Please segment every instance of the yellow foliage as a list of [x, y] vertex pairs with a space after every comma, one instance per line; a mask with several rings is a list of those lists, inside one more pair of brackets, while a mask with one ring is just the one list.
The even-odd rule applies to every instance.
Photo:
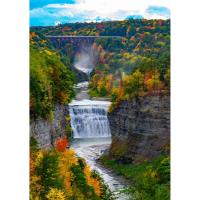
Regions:
[[34, 173], [35, 169], [35, 164], [31, 156], [30, 157], [29, 163], [30, 167], [30, 175], [32, 175]]
[[53, 53], [50, 51], [45, 49], [45, 51], [48, 55], [52, 55]]
[[144, 175], [146, 177], [157, 178], [158, 176], [156, 171], [150, 168]]
[[46, 40], [42, 40], [41, 42], [42, 44], [46, 43]]
[[145, 82], [146, 88], [147, 86], [148, 91], [152, 91], [153, 90], [153, 86], [154, 82], [153, 84], [153, 79], [149, 79]]
[[[45, 196], [47, 200], [64, 200], [74, 198], [78, 200], [82, 200], [85, 199], [83, 194], [78, 190], [80, 189], [75, 187], [77, 186], [72, 184], [74, 180], [73, 174], [70, 168], [74, 165], [78, 165], [78, 159], [74, 151], [75, 150], [67, 149], [63, 152], [52, 152], [55, 153], [58, 157], [58, 169], [59, 175], [63, 180], [64, 185], [64, 189], [63, 191], [56, 188], [51, 188]], [[37, 175], [36, 174], [34, 169], [42, 164], [40, 163], [47, 152], [46, 150], [39, 150], [33, 154], [30, 155], [30, 165], [31, 169], [30, 180], [30, 200], [41, 200], [41, 194], [44, 190], [45, 189], [42, 183], [41, 177]], [[98, 179], [92, 177], [91, 175], [91, 171], [89, 166], [84, 167], [84, 174], [88, 185], [94, 188], [94, 192], [99, 196], [101, 195], [100, 183]]]
[[66, 188], [67, 193], [67, 197], [69, 197], [73, 196], [73, 188], [71, 187], [71, 183], [73, 179], [72, 174], [70, 169], [73, 164], [77, 165], [78, 161], [73, 150], [69, 149], [67, 149], [60, 155], [59, 164], [59, 168], [60, 176], [64, 178], [65, 190]]
[[33, 200], [39, 200], [40, 198], [39, 196], [41, 191], [42, 191], [43, 188], [40, 182], [41, 181], [41, 177], [39, 176], [34, 175], [30, 177], [30, 199]]
[[33, 37], [38, 37], [38, 36], [35, 32], [31, 32], [30, 35], [30, 39], [35, 38]]
[[62, 91], [59, 93], [59, 98], [61, 103], [64, 104], [68, 102], [69, 101], [69, 97], [68, 97], [67, 93], [66, 93]]
[[67, 115], [65, 118], [68, 123], [71, 119], [70, 115]]
[[65, 177], [65, 182], [64, 180], [65, 186], [65, 190], [66, 188], [67, 194], [66, 192], [67, 197], [72, 197], [73, 195], [73, 190], [71, 186], [71, 181], [73, 180], [72, 173], [70, 172], [66, 172]]
[[73, 164], [77, 165], [78, 159], [76, 157], [74, 150], [70, 149], [69, 149], [65, 151], [64, 154], [65, 157], [67, 162], [67, 164], [70, 168]]
[[64, 192], [56, 188], [51, 188], [47, 195], [46, 196], [47, 199], [50, 200], [65, 200], [65, 197]]
[[68, 149], [64, 151], [61, 156], [59, 160], [60, 160], [59, 164], [60, 172], [61, 176], [65, 176], [66, 174], [67, 173], [68, 173], [70, 168], [73, 164], [77, 165], [77, 161], [78, 162], [74, 151], [70, 149]]
[[84, 169], [84, 173], [86, 177], [87, 183], [89, 185], [93, 187], [95, 191], [96, 195], [100, 196], [101, 193], [100, 188], [100, 184], [98, 180], [91, 177], [91, 170], [89, 166], [86, 166]]
[[35, 162], [35, 166], [39, 166], [39, 165], [43, 158], [43, 151], [41, 150], [39, 150], [36, 154]]

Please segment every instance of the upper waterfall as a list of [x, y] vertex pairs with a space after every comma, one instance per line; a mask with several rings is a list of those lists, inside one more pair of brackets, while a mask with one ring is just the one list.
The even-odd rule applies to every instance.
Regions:
[[69, 104], [69, 108], [71, 120], [71, 124], [73, 131], [73, 137], [76, 138], [85, 138], [110, 137], [111, 135], [109, 124], [107, 117], [107, 112], [110, 105], [110, 102], [106, 101], [95, 101], [84, 99], [85, 100], [78, 101], [74, 100]]

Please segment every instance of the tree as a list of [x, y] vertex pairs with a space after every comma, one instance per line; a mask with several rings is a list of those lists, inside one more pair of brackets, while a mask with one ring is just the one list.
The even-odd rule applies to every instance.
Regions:
[[46, 196], [47, 200], [65, 200], [65, 195], [63, 191], [56, 188], [51, 188]]
[[169, 67], [166, 71], [165, 75], [164, 76], [165, 83], [168, 89], [170, 88], [170, 69]]
[[57, 140], [56, 141], [56, 149], [60, 152], [64, 152], [69, 145], [69, 143], [67, 139], [68, 138], [62, 138]]
[[37, 173], [40, 174], [41, 178], [41, 182], [44, 188], [44, 192], [42, 193], [42, 197], [44, 197], [51, 188], [55, 188], [62, 189], [63, 187], [63, 181], [62, 177], [59, 176], [59, 170], [58, 166], [59, 162], [59, 157], [53, 152], [49, 151], [45, 153], [44, 152], [43, 158], [40, 164], [37, 169]]
[[128, 98], [131, 98], [135, 96], [139, 96], [139, 95], [143, 90], [144, 75], [137, 69], [132, 75], [125, 76], [123, 81], [124, 93]]
[[163, 88], [163, 84], [160, 80], [160, 75], [159, 71], [155, 69], [153, 72], [152, 78], [153, 82], [153, 90], [156, 91], [157, 89], [157, 91], [162, 89]]

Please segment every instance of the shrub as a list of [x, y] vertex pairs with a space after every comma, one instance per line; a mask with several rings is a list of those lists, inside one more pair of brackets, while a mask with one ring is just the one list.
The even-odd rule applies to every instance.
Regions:
[[66, 200], [65, 195], [63, 191], [56, 188], [51, 188], [46, 196], [47, 200], [65, 200], [65, 198]]
[[56, 142], [56, 150], [60, 152], [64, 152], [69, 145], [69, 143], [67, 139], [68, 138], [60, 138], [62, 139], [57, 139]]

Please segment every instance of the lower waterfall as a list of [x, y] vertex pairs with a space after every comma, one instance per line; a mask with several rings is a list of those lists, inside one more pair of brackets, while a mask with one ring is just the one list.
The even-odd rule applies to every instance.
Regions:
[[96, 101], [84, 99], [84, 100], [77, 101], [77, 100], [71, 101], [73, 102], [69, 104], [69, 109], [71, 120], [71, 125], [73, 132], [73, 137], [76, 138], [93, 138], [106, 137], [110, 137], [111, 135], [108, 118], [107, 119], [107, 114], [110, 103], [109, 101]]

